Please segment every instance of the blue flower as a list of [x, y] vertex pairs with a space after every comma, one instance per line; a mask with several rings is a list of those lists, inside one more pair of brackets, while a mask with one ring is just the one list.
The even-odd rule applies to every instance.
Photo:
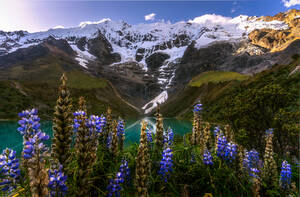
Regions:
[[73, 119], [74, 123], [73, 126], [74, 132], [77, 132], [77, 130], [82, 122], [83, 119], [86, 119], [86, 115], [87, 115], [85, 111], [77, 111], [73, 113], [74, 117], [74, 121]]
[[18, 122], [20, 126], [19, 126], [17, 130], [21, 133], [21, 135], [25, 137], [26, 138], [32, 137], [33, 135], [39, 131], [40, 131], [40, 122], [39, 124], [40, 119], [37, 114], [39, 112], [35, 109], [30, 109], [32, 110], [26, 110], [19, 113], [19, 117], [21, 118]]
[[221, 133], [218, 137], [217, 142], [217, 155], [223, 159], [227, 162], [231, 162], [236, 158], [237, 152], [237, 146], [233, 143], [229, 142], [228, 144], [227, 141], [226, 137], [222, 134]]
[[99, 125], [98, 124], [99, 128], [98, 130], [100, 134], [101, 133], [104, 131], [104, 130], [106, 126], [106, 117], [103, 115], [101, 115]]
[[164, 144], [168, 144], [166, 145], [171, 146], [173, 144], [174, 138], [174, 134], [173, 130], [169, 127], [168, 129], [164, 134]]
[[226, 148], [227, 144], [227, 140], [225, 136], [222, 134], [220, 134], [217, 139], [217, 147], [216, 152], [217, 150], [217, 155], [222, 158], [225, 158]]
[[39, 131], [39, 132], [35, 134], [32, 138], [30, 138], [26, 141], [25, 139], [24, 143], [23, 154], [24, 159], [30, 159], [38, 152], [40, 152], [41, 153], [46, 151], [47, 149], [43, 142], [49, 139], [49, 136], [47, 135], [43, 132]]
[[0, 187], [2, 191], [6, 191], [11, 192], [15, 187], [16, 189], [16, 184], [19, 180], [20, 174], [19, 164], [19, 160], [16, 157], [16, 153], [14, 150], [6, 148], [2, 153], [0, 156]]
[[106, 147], [110, 149], [112, 145], [112, 134], [110, 131], [108, 134], [106, 145]]
[[208, 150], [205, 150], [203, 157], [203, 161], [205, 165], [213, 165], [213, 161], [212, 160], [213, 158], [211, 154]]
[[195, 105], [194, 108], [193, 112], [198, 113], [202, 111], [203, 110], [202, 105], [203, 104], [199, 103]]
[[217, 136], [220, 132], [220, 126], [218, 126], [214, 128], [214, 136]]
[[172, 171], [173, 162], [172, 157], [173, 156], [172, 149], [170, 147], [166, 146], [165, 147], [162, 153], [162, 159], [160, 163], [160, 168], [159, 173], [162, 177], [162, 180], [164, 180], [164, 182], [167, 182], [168, 178], [169, 178]]
[[230, 162], [236, 158], [237, 152], [237, 146], [233, 143], [227, 143], [225, 152], [225, 156], [226, 160]]
[[57, 169], [53, 170], [49, 170], [49, 182], [48, 186], [50, 190], [50, 196], [52, 197], [61, 196], [65, 196], [66, 192], [67, 192], [68, 188], [66, 185], [67, 175], [66, 177], [62, 171], [62, 166], [61, 164], [58, 170]]
[[271, 129], [266, 130], [266, 134], [267, 136], [273, 134], [274, 129], [273, 128], [269, 128]]
[[[90, 133], [94, 133], [94, 132], [98, 133], [102, 133], [104, 130], [106, 122], [105, 116], [101, 115], [99, 118], [99, 116], [91, 115], [89, 119], [86, 120], [86, 127], [90, 129]], [[83, 119], [77, 119], [76, 117], [76, 122], [74, 118], [74, 128], [78, 129], [82, 120]]]
[[130, 171], [127, 160], [126, 161], [125, 159], [121, 161], [121, 166], [120, 164], [119, 173], [120, 171], [122, 175], [125, 182], [126, 180], [127, 184], [130, 182]]
[[253, 168], [257, 169], [258, 168], [259, 158], [259, 153], [255, 150], [254, 149], [248, 152], [248, 151], [245, 152], [245, 156], [243, 160], [243, 166], [246, 170], [247, 171], [248, 171], [250, 175], [251, 171], [252, 167]]
[[146, 130], [147, 140], [150, 144], [151, 143], [153, 142], [153, 132], [147, 127], [146, 126]]
[[259, 172], [260, 171], [256, 168], [250, 168], [249, 175], [254, 178], [259, 178], [258, 174]]
[[292, 174], [291, 170], [291, 166], [287, 161], [283, 161], [282, 164], [280, 176], [280, 186], [284, 189], [289, 189], [291, 182]]
[[123, 119], [119, 119], [117, 125], [117, 136], [120, 138], [125, 134], [124, 121]]

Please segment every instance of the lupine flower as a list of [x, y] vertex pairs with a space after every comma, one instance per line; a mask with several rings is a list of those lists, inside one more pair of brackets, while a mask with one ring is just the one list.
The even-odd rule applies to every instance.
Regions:
[[256, 178], [260, 178], [258, 177], [259, 169], [258, 171], [259, 161], [259, 153], [255, 150], [254, 149], [250, 151], [245, 151], [245, 156], [243, 160], [243, 167], [248, 173], [251, 177]]
[[248, 152], [248, 151], [245, 152], [245, 156], [243, 160], [243, 167], [247, 170], [249, 171], [251, 168], [257, 168], [258, 166], [259, 158], [259, 154], [256, 150], [252, 150]]
[[277, 181], [278, 177], [277, 167], [276, 163], [274, 159], [273, 144], [273, 129], [270, 129], [266, 131], [266, 146], [265, 150], [263, 167], [262, 174], [265, 181], [268, 182], [273, 183]]
[[259, 170], [256, 168], [250, 168], [250, 170], [249, 175], [254, 178], [260, 178], [258, 176]]
[[126, 161], [125, 159], [121, 161], [121, 164], [119, 170], [123, 176], [124, 179], [128, 184], [130, 180], [130, 171], [127, 160]]
[[113, 133], [109, 132], [106, 144], [107, 148], [109, 148], [110, 149], [112, 145], [112, 134]]
[[117, 125], [117, 136], [120, 138], [125, 134], [124, 121], [123, 119], [119, 119]]
[[236, 158], [237, 152], [237, 146], [233, 143], [229, 142], [228, 144], [227, 141], [226, 137], [222, 134], [220, 134], [219, 136], [218, 134], [217, 145], [217, 155], [223, 159], [229, 162], [231, 162]]
[[99, 118], [99, 116], [91, 115], [89, 119], [87, 119], [86, 124], [86, 125], [90, 130], [91, 132], [102, 133], [104, 129], [105, 125], [105, 118], [102, 114]]
[[18, 122], [20, 126], [19, 128], [18, 126], [18, 130], [21, 134], [23, 136], [27, 139], [27, 138], [31, 137], [40, 130], [40, 122], [39, 124], [40, 119], [37, 114], [39, 112], [35, 109], [30, 109], [32, 110], [25, 110], [18, 114], [21, 119]]
[[73, 113], [74, 117], [74, 121], [73, 128], [75, 132], [76, 132], [80, 125], [82, 121], [82, 118], [79, 117], [84, 117], [86, 116], [86, 112], [84, 111], [77, 111]]
[[226, 151], [227, 141], [226, 137], [222, 134], [220, 134], [219, 136], [218, 134], [217, 143], [217, 155], [220, 157], [224, 158], [225, 156]]
[[174, 134], [173, 130], [169, 127], [168, 129], [164, 134], [164, 144], [168, 144], [166, 145], [171, 146], [173, 144], [174, 138]]
[[282, 164], [280, 176], [280, 186], [284, 189], [289, 189], [289, 188], [291, 184], [291, 176], [292, 178], [291, 166], [287, 161], [283, 161]]
[[215, 137], [219, 134], [220, 130], [220, 126], [218, 126], [214, 128], [214, 135]]
[[227, 143], [225, 151], [225, 156], [226, 160], [230, 162], [236, 158], [237, 152], [237, 146], [233, 143]]
[[98, 130], [100, 131], [98, 132], [103, 133], [106, 126], [106, 117], [103, 115], [101, 115], [100, 120], [99, 127], [102, 128]]
[[271, 134], [273, 134], [274, 129], [273, 128], [269, 128], [271, 129], [266, 130], [266, 134], [267, 136]]
[[212, 160], [213, 158], [211, 154], [208, 150], [205, 150], [203, 157], [203, 161], [205, 165], [213, 165], [213, 161]]
[[107, 196], [109, 197], [116, 196], [114, 197], [119, 197], [121, 196], [120, 194], [120, 190], [121, 192], [122, 188], [120, 184], [124, 182], [124, 180], [122, 176], [121, 172], [119, 172], [115, 175], [117, 176], [113, 179], [110, 179], [109, 184], [107, 188], [108, 192]]
[[165, 181], [163, 182], [167, 182], [167, 180], [170, 176], [170, 174], [172, 171], [173, 162], [172, 157], [173, 156], [172, 149], [170, 147], [166, 146], [165, 147], [162, 154], [162, 159], [160, 163], [160, 167], [159, 174], [161, 174], [162, 178]]
[[194, 108], [193, 112], [198, 113], [203, 110], [202, 105], [203, 104], [199, 103], [195, 105]]
[[148, 190], [147, 186], [149, 179], [151, 171], [151, 167], [149, 151], [149, 147], [148, 145], [146, 132], [147, 122], [142, 121], [142, 124], [140, 138], [140, 142], [136, 159], [135, 179], [135, 183], [138, 195], [139, 196], [148, 196]]
[[121, 184], [125, 182], [126, 179], [127, 183], [128, 183], [130, 176], [130, 170], [128, 166], [128, 162], [126, 160], [122, 160], [119, 170], [117, 173], [115, 178], [111, 179], [110, 180], [109, 184], [107, 188], [108, 192], [108, 197], [116, 196], [117, 197], [121, 197], [120, 192], [122, 189]]
[[147, 127], [146, 130], [147, 139], [150, 144], [151, 142], [152, 144], [153, 140], [152, 134], [153, 134], [151, 130]]
[[67, 175], [66, 177], [62, 171], [62, 166], [61, 164], [58, 170], [57, 169], [53, 170], [49, 170], [49, 182], [48, 186], [50, 190], [50, 196], [53, 197], [61, 196], [65, 196], [66, 193], [68, 188], [66, 185]]
[[[47, 135], [43, 132], [39, 131], [38, 133], [33, 136], [33, 137], [28, 139], [28, 141], [25, 141], [24, 145], [23, 154], [24, 159], [31, 159], [34, 155], [35, 153], [39, 151], [41, 153], [47, 150], [46, 146], [43, 143], [43, 141], [45, 141], [49, 139], [49, 136]], [[41, 157], [40, 159], [42, 159]]]
[[15, 187], [16, 189], [16, 183], [18, 182], [20, 174], [19, 164], [19, 160], [17, 159], [16, 158], [16, 153], [14, 150], [6, 148], [0, 156], [0, 187], [2, 191], [11, 192]]
[[159, 151], [160, 152], [163, 146], [164, 142], [163, 139], [164, 141], [164, 130], [163, 119], [162, 114], [159, 113], [159, 107], [157, 108], [156, 119], [156, 128], [155, 139], [156, 147]]

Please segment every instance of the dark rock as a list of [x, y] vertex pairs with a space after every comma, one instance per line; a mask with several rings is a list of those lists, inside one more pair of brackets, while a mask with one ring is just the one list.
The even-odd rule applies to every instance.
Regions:
[[87, 42], [86, 37], [81, 37], [83, 38], [79, 38], [76, 42], [76, 46], [82, 51], [85, 51], [85, 47], [87, 44]]
[[23, 48], [19, 49], [14, 52], [0, 57], [0, 67], [7, 67], [20, 62], [32, 60], [41, 57], [45, 56], [50, 50], [46, 47], [42, 45], [35, 45], [37, 46], [32, 46], [27, 48]]
[[139, 48], [136, 53], [136, 56], [135, 57], [136, 61], [140, 62], [143, 58], [144, 57], [145, 49], [143, 48]]
[[106, 39], [104, 35], [99, 32], [98, 31], [98, 35], [96, 38], [90, 39], [89, 39], [87, 43], [89, 52], [98, 58], [98, 61], [102, 63], [100, 64], [107, 65], [112, 64], [112, 63], [120, 61], [121, 59], [120, 55], [116, 53], [112, 53], [112, 47], [108, 40]]
[[61, 51], [71, 56], [75, 55], [75, 53], [66, 40], [62, 39], [60, 39], [58, 40], [51, 36], [49, 36], [42, 44], [42, 45], [46, 45], [51, 50], [54, 52], [58, 52]]
[[157, 53], [154, 53], [148, 57], [146, 58], [146, 62], [148, 66], [149, 69], [152, 70], [157, 70], [161, 65], [162, 67], [162, 65], [165, 60], [170, 58], [171, 57], [167, 54], [159, 52], [155, 52]]

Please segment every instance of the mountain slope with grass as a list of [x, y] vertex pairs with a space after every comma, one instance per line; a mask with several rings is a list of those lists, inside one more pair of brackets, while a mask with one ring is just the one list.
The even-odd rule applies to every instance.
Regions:
[[74, 105], [74, 110], [78, 109], [77, 108], [76, 104], [80, 95], [84, 95], [89, 104], [87, 108], [95, 114], [100, 114], [104, 112], [109, 105], [117, 113], [115, 114], [130, 117], [134, 117], [138, 116], [139, 112], [124, 101], [116, 91], [112, 84], [105, 79], [94, 76], [75, 64], [73, 60], [61, 54], [51, 52], [38, 58], [28, 61], [27, 60], [21, 61], [11, 66], [2, 68], [0, 72], [0, 109], [0, 119], [13, 119], [17, 118], [17, 113], [29, 107], [35, 107], [39, 109], [42, 118], [48, 119], [51, 118], [57, 97], [57, 91], [60, 77], [64, 72], [69, 80], [67, 85], [71, 93]]
[[[169, 102], [161, 106], [161, 111], [164, 116], [174, 116], [185, 119], [192, 119], [193, 113], [192, 114], [193, 105], [200, 101], [204, 107], [203, 116], [204, 120], [220, 124], [230, 124], [234, 130], [238, 141], [242, 144], [248, 147], [259, 147], [264, 131], [269, 128], [274, 128], [276, 132], [276, 151], [287, 152], [294, 152], [300, 149], [297, 140], [300, 132], [298, 123], [300, 115], [300, 96], [300, 73], [299, 71], [300, 59], [299, 55], [294, 55], [291, 63], [287, 65], [276, 65], [272, 68], [252, 76], [245, 80], [237, 80], [240, 76], [229, 81], [212, 81], [205, 73], [201, 74], [189, 83], [183, 90], [172, 97]], [[293, 146], [285, 144], [288, 140]], [[202, 82], [198, 87], [197, 82]]]

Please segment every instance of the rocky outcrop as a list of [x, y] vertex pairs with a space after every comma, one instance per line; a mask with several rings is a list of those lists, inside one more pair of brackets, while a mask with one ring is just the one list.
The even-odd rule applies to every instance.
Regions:
[[196, 49], [192, 43], [185, 52], [183, 57], [181, 61], [177, 67], [174, 83], [175, 88], [179, 87], [187, 83], [195, 76], [203, 72], [211, 70], [218, 70], [233, 71], [246, 74], [251, 74], [259, 72], [268, 68], [275, 64], [287, 64], [291, 61], [291, 57], [296, 54], [300, 54], [300, 39], [294, 41], [286, 48], [284, 50], [272, 53], [263, 53], [259, 55], [252, 55], [245, 51], [241, 50], [241, 46], [245, 45], [240, 43], [221, 42], [217, 42], [205, 48]]
[[153, 71], [157, 70], [157, 69], [163, 65], [164, 61], [170, 58], [170, 56], [168, 54], [160, 52], [155, 52], [157, 53], [154, 53], [147, 58], [146, 57], [146, 62], [149, 69]]
[[280, 13], [272, 17], [273, 16], [267, 16], [259, 18], [259, 20], [271, 21], [275, 20], [282, 21], [289, 25], [289, 29], [284, 30], [262, 29], [257, 29], [249, 33], [249, 38], [251, 41], [251, 43], [265, 48], [270, 50], [272, 52], [280, 51], [284, 49], [292, 42], [298, 39], [300, 39], [300, 10], [296, 10], [294, 9], [284, 13]]
[[58, 39], [60, 40], [53, 38], [55, 37], [49, 36], [42, 44], [42, 45], [47, 47], [50, 50], [57, 53], [61, 53], [68, 56], [74, 56], [75, 54], [75, 53], [68, 43], [65, 39]]
[[120, 55], [116, 53], [112, 53], [112, 47], [108, 40], [99, 32], [97, 37], [88, 40], [87, 43], [87, 47], [89, 52], [98, 58], [99, 61], [103, 64], [110, 64], [115, 62], [119, 62], [121, 59]]
[[53, 37], [49, 37], [41, 43], [42, 44], [32, 46], [27, 48], [23, 48], [16, 50], [16, 51], [0, 57], [0, 67], [7, 67], [14, 64], [21, 62], [28, 61], [30, 61], [43, 57], [51, 52], [55, 54], [65, 55], [63, 56], [71, 57], [75, 55], [75, 53], [70, 46], [66, 40], [60, 39], [62, 40], [57, 40]]
[[139, 63], [135, 62], [117, 63], [112, 67], [106, 66], [92, 65], [96, 62], [90, 64], [90, 68], [96, 71], [97, 75], [104, 78], [108, 79], [116, 88], [120, 94], [124, 98], [132, 104], [138, 107], [142, 107], [146, 102], [146, 101], [150, 100], [161, 91], [160, 87], [156, 82], [156, 78], [142, 69], [142, 67]]

